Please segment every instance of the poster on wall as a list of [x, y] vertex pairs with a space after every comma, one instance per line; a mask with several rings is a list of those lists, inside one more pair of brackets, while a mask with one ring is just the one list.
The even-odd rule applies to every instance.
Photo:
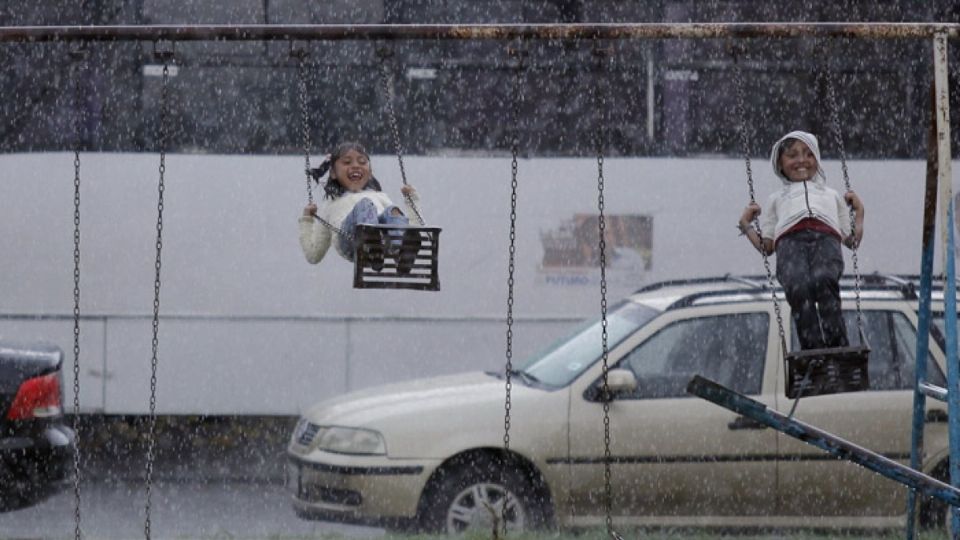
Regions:
[[[587, 286], [599, 284], [600, 272], [599, 216], [595, 214], [575, 214], [549, 230], [541, 231], [540, 238], [543, 254], [538, 271], [539, 283], [556, 286]], [[604, 250], [606, 265], [606, 276], [608, 284], [634, 286], [641, 284], [645, 276], [652, 268], [653, 216], [632, 214], [604, 215]]]

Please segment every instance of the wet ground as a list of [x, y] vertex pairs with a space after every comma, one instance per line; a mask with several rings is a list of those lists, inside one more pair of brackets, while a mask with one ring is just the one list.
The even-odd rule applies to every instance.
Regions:
[[[295, 515], [290, 505], [286, 489], [278, 483], [225, 481], [187, 482], [160, 479], [151, 486], [150, 537], [158, 539], [241, 538], [376, 538], [385, 534], [381, 529], [302, 520]], [[84, 539], [133, 539], [145, 537], [146, 517], [146, 484], [138, 481], [90, 481], [81, 485], [80, 521]], [[71, 539], [75, 537], [75, 496], [72, 488], [33, 507], [0, 514], [0, 539]]]

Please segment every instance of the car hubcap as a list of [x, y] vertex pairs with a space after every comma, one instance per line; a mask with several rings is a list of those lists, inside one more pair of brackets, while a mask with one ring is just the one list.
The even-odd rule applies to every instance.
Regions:
[[505, 526], [507, 531], [519, 531], [525, 529], [526, 513], [516, 496], [501, 485], [490, 483], [479, 483], [468, 487], [457, 494], [447, 511], [446, 527], [447, 533], [455, 533], [471, 530], [491, 530], [495, 522], [501, 529]]

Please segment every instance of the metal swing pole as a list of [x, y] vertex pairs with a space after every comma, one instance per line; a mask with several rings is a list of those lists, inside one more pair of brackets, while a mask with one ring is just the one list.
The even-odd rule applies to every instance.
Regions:
[[[919, 388], [926, 383], [931, 317], [931, 302], [935, 228], [939, 193], [943, 236], [946, 242], [944, 257], [945, 274], [944, 307], [948, 389], [947, 395], [950, 460], [950, 483], [955, 487], [960, 486], [960, 393], [957, 389], [960, 372], [957, 356], [957, 329], [953, 221], [954, 217], [951, 182], [951, 156], [949, 122], [949, 97], [947, 51], [947, 35], [938, 33], [933, 40], [934, 64], [934, 77], [931, 95], [931, 117], [928, 139], [927, 169], [922, 232], [922, 247], [914, 394], [911, 447], [911, 468], [918, 470], [922, 469], [923, 435], [926, 396]], [[910, 540], [916, 538], [917, 493], [912, 490], [908, 494], [906, 538]], [[960, 534], [960, 515], [954, 506], [950, 513], [954, 539]]]
[[[952, 189], [948, 69], [947, 56], [947, 37], [939, 33], [934, 39], [934, 74], [935, 108], [934, 114], [937, 136], [938, 177], [941, 212], [941, 231], [946, 244], [944, 256], [945, 275], [944, 302], [944, 316], [948, 390], [948, 421], [950, 483], [955, 487], [960, 486], [960, 391], [957, 384], [960, 379], [960, 366], [957, 355], [957, 318], [954, 229], [954, 210]], [[950, 511], [953, 538], [960, 536], [960, 508], [953, 506]]]

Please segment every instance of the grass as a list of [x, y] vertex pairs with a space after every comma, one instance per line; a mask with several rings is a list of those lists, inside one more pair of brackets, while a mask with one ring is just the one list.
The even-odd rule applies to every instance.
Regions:
[[[876, 532], [869, 531], [851, 532], [781, 531], [748, 532], [738, 531], [714, 531], [691, 529], [627, 529], [617, 531], [626, 540], [812, 540], [901, 540], [906, 536], [903, 530]], [[579, 532], [545, 533], [522, 533], [496, 537], [492, 533], [470, 532], [455, 538], [459, 540], [611, 540], [604, 530], [593, 529]], [[270, 537], [271, 540], [357, 540], [357, 537], [338, 534], [316, 536], [280, 536]], [[379, 540], [444, 540], [452, 537], [440, 535], [405, 535], [390, 533], [375, 537]], [[945, 533], [921, 533], [917, 540], [946, 540], [949, 536]]]

